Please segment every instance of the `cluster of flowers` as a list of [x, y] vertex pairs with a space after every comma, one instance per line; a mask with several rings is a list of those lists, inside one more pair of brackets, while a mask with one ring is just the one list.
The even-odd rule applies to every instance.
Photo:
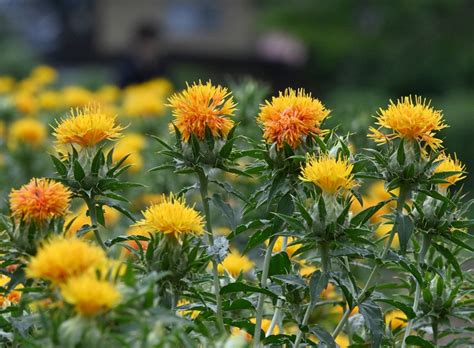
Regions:
[[[233, 347], [267, 344], [299, 346], [303, 344], [347, 347], [352, 344], [417, 344], [424, 346], [436, 342], [445, 319], [457, 310], [468, 312], [470, 286], [463, 281], [459, 263], [463, 250], [471, 251], [464, 229], [472, 224], [463, 216], [467, 209], [459, 192], [449, 189], [465, 177], [465, 169], [455, 156], [444, 153], [437, 133], [446, 126], [441, 113], [420, 97], [404, 97], [380, 110], [376, 117], [378, 128], [371, 128], [369, 137], [382, 146], [359, 155], [352, 152], [349, 140], [322, 126], [331, 113], [320, 101], [304, 91], [288, 89], [262, 104], [256, 120], [264, 132], [262, 141], [237, 134], [234, 117], [238, 106], [228, 88], [198, 82], [169, 97], [167, 104], [174, 116], [168, 127], [176, 139], [175, 143], [156, 137], [166, 161], [150, 171], [168, 170], [197, 179], [179, 192], [156, 196], [138, 219], [128, 209], [127, 191], [140, 185], [120, 178], [143, 168], [143, 159], [135, 155], [147, 145], [141, 134], [127, 133], [115, 115], [122, 110], [127, 115], [156, 115], [162, 113], [170, 87], [161, 80], [119, 91], [110, 86], [93, 93], [67, 87], [61, 92], [43, 89], [56, 78], [53, 70], [42, 66], [23, 82], [13, 99], [17, 109], [28, 115], [40, 107], [49, 110], [68, 105], [74, 93], [78, 107], [52, 124], [57, 155], [51, 156], [58, 175], [54, 179], [36, 178], [10, 193], [10, 215], [3, 220], [5, 245], [1, 283], [5, 291], [1, 299], [2, 308], [18, 306], [17, 317], [30, 316], [29, 336], [59, 345], [86, 346], [89, 341], [120, 344], [137, 339], [152, 347], [168, 342]], [[405, 283], [389, 282], [393, 289], [400, 288], [405, 298], [391, 298], [371, 283], [383, 268], [409, 275]], [[112, 214], [122, 214], [134, 220], [127, 232], [103, 240]], [[248, 179], [257, 189], [247, 195], [238, 191], [236, 183], [221, 182], [222, 177]], [[16, 131], [11, 136], [35, 147], [43, 135]], [[266, 246], [263, 260], [251, 259], [246, 252], [260, 245]], [[222, 235], [214, 222], [224, 215], [232, 228]], [[173, 312], [188, 319], [184, 324], [163, 320], [163, 314]], [[0, 79], [0, 93], [10, 92], [14, 82], [4, 78]], [[199, 208], [186, 202], [185, 194], [197, 190], [201, 196], [193, 196]], [[239, 224], [238, 205], [227, 197], [242, 199], [243, 223]], [[71, 201], [79, 201], [81, 213], [70, 216]], [[362, 178], [376, 179], [361, 196]], [[369, 277], [362, 282], [360, 265], [370, 269]], [[12, 324], [13, 343], [22, 336]], [[393, 308], [386, 311], [384, 326], [381, 303]], [[116, 100], [123, 93], [121, 109], [117, 109]], [[244, 253], [238, 250], [241, 244], [246, 244]], [[24, 120], [37, 122], [31, 115]]]

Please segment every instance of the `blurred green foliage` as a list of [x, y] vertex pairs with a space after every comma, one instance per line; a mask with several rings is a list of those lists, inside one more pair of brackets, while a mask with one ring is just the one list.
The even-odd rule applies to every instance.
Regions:
[[308, 68], [312, 76], [318, 80], [327, 82], [334, 86], [339, 85], [375, 86], [394, 93], [424, 92], [439, 93], [455, 88], [468, 86], [474, 82], [474, 46], [472, 40], [474, 33], [472, 22], [474, 11], [474, 2], [467, 0], [423, 0], [379, 1], [375, 0], [359, 1], [342, 0], [324, 1], [304, 0], [296, 1], [268, 0], [263, 3], [261, 25], [264, 30], [274, 29], [287, 31], [301, 38], [307, 45], [311, 56]]

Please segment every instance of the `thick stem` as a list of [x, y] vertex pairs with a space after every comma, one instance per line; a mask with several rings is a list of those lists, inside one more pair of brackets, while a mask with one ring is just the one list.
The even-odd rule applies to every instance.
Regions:
[[[321, 269], [322, 273], [326, 275], [329, 273], [330, 268], [329, 245], [324, 242], [320, 244], [321, 260]], [[308, 323], [311, 314], [314, 307], [310, 303], [305, 312], [301, 326], [306, 326]], [[299, 347], [300, 344], [303, 337], [303, 331], [300, 329], [296, 337], [294, 345], [295, 348]]]
[[93, 226], [93, 231], [97, 242], [101, 247], [102, 249], [106, 251], [107, 249], [101, 237], [98, 228], [98, 226], [96, 208], [94, 196], [89, 199], [85, 199], [86, 204], [88, 208], [90, 218], [92, 226]]
[[[264, 294], [260, 293], [259, 295], [256, 314], [256, 321], [253, 341], [254, 343], [254, 347], [259, 347], [260, 345], [261, 328], [265, 298]], [[268, 276], [270, 263], [272, 255], [272, 251], [275, 244], [277, 238], [275, 236], [270, 242], [266, 250], [265, 254], [264, 261], [261, 278], [261, 285], [262, 289], [266, 289], [267, 285]]]
[[[397, 203], [395, 214], [395, 220], [387, 242], [383, 250], [381, 255], [381, 259], [385, 259], [390, 249], [396, 233], [397, 225], [396, 223], [398, 215], [402, 213], [405, 203], [408, 198], [410, 193], [410, 189], [401, 185]], [[334, 339], [339, 335], [349, 317], [351, 310], [350, 308], [347, 308], [343, 315], [343, 316], [333, 332], [332, 335]], [[364, 297], [370, 285], [370, 284], [378, 269], [378, 264], [375, 264], [361, 292], [358, 297], [358, 302]]]
[[[208, 178], [203, 171], [197, 171], [198, 175], [200, 184], [200, 191], [203, 208], [206, 221], [206, 226], [208, 243], [211, 247], [214, 243], [214, 237], [212, 227], [211, 217], [209, 204], [208, 191]], [[217, 262], [213, 257], [212, 261], [213, 282], [214, 292], [216, 300], [216, 315], [217, 323], [218, 327], [221, 332], [225, 332], [225, 328], [223, 318], [222, 303], [222, 299], [220, 293], [220, 284], [218, 270], [218, 266]]]
[[[429, 235], [425, 234], [423, 236], [422, 248], [418, 257], [418, 262], [419, 264], [423, 263], [430, 245], [431, 241]], [[416, 284], [415, 295], [414, 299], [413, 310], [415, 313], [418, 311], [418, 307], [421, 295], [421, 285], [418, 281]], [[402, 343], [402, 348], [406, 348], [406, 340], [409, 335], [415, 319], [411, 319], [408, 323], [405, 329], [405, 332]]]

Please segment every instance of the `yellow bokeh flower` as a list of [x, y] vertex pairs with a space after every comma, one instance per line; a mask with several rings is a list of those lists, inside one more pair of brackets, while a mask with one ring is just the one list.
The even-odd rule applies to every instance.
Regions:
[[443, 179], [448, 182], [439, 184], [440, 187], [445, 188], [455, 184], [459, 181], [463, 180], [466, 176], [461, 172], [465, 171], [465, 167], [457, 158], [456, 154], [452, 157], [443, 153], [438, 159], [443, 161], [436, 167], [434, 173], [451, 172], [460, 172], [456, 174], [451, 175]]
[[107, 262], [106, 254], [101, 248], [81, 239], [73, 238], [54, 237], [40, 246], [36, 256], [32, 257], [26, 268], [26, 275], [31, 278], [39, 278], [48, 280], [55, 284], [61, 284], [71, 277], [77, 276], [101, 267]]
[[[291, 245], [296, 239], [293, 237], [287, 237], [287, 241], [285, 250], [284, 248], [284, 241], [285, 237], [281, 236], [278, 236], [273, 248], [273, 253], [277, 253], [279, 252], [286, 251], [286, 252], [290, 258], [292, 257], [294, 253], [298, 250], [300, 246], [299, 244]], [[268, 241], [266, 243], [268, 246]]]
[[57, 71], [52, 67], [44, 65], [40, 65], [33, 69], [32, 73], [30, 78], [38, 84], [41, 85], [47, 85], [53, 83], [57, 78]]
[[121, 135], [121, 133], [124, 128], [116, 123], [116, 116], [111, 116], [104, 113], [98, 104], [92, 104], [80, 109], [76, 109], [76, 113], [72, 110], [68, 118], [61, 120], [54, 129], [54, 134], [58, 144], [76, 144], [85, 147], [93, 146], [105, 140], [117, 140]]
[[[379, 238], [381, 238], [387, 236], [392, 231], [393, 225], [391, 224], [381, 224], [376, 228], [375, 232], [375, 236]], [[398, 249], [400, 246], [399, 238], [398, 234], [399, 233], [395, 234], [393, 240], [391, 244], [392, 247]], [[385, 238], [385, 243], [387, 243], [389, 238]]]
[[93, 274], [84, 274], [80, 276], [69, 278], [60, 288], [62, 296], [66, 302], [74, 306], [76, 312], [83, 316], [89, 317], [97, 315], [114, 307], [121, 301], [121, 294], [111, 282], [99, 279]]
[[62, 107], [63, 107], [63, 101], [61, 93], [54, 91], [50, 90], [42, 92], [38, 96], [38, 102], [39, 106], [42, 110], [53, 111], [51, 110], [56, 110]]
[[339, 334], [335, 340], [336, 344], [340, 347], [338, 348], [345, 348], [349, 347], [350, 343], [348, 336], [344, 334]]
[[90, 103], [94, 101], [94, 94], [90, 91], [82, 87], [78, 86], [67, 86], [62, 91], [62, 97], [64, 101], [65, 106], [70, 108], [75, 107], [84, 107]]
[[171, 193], [169, 197], [162, 195], [162, 202], [151, 206], [143, 212], [144, 219], [140, 220], [136, 225], [143, 228], [146, 232], [157, 233], [161, 233], [173, 235], [177, 238], [181, 235], [189, 233], [198, 234], [202, 234], [204, 231], [204, 224], [202, 216], [192, 207], [186, 206], [184, 198], [180, 198]]
[[273, 97], [270, 103], [268, 100], [261, 108], [257, 121], [263, 125], [264, 132], [263, 137], [269, 143], [276, 143], [280, 149], [285, 142], [294, 149], [299, 146], [304, 137], [311, 134], [318, 135], [322, 133], [320, 126], [324, 119], [327, 118], [330, 112], [318, 99], [312, 97], [310, 93], [305, 93], [304, 89], [294, 90], [288, 87], [283, 94], [281, 91], [278, 97]]
[[238, 250], [231, 250], [222, 262], [222, 263], [218, 265], [218, 273], [222, 274], [226, 271], [235, 278], [241, 273], [244, 273], [249, 271], [254, 267], [254, 263], [246, 256], [241, 254]]
[[308, 277], [312, 275], [318, 268], [312, 265], [307, 264], [303, 259], [300, 263], [300, 267], [299, 272], [302, 277]]
[[15, 93], [14, 100], [14, 104], [17, 109], [22, 113], [28, 115], [34, 115], [38, 108], [38, 102], [36, 97], [31, 92], [27, 92], [23, 91], [16, 94]]
[[152, 90], [150, 90], [145, 87], [139, 86], [141, 87], [130, 87], [126, 90], [123, 101], [123, 111], [124, 115], [128, 116], [137, 117], [148, 117], [159, 116], [163, 115], [166, 109], [165, 104], [165, 100], [159, 96]]
[[[180, 316], [189, 318], [189, 319], [193, 320], [199, 316], [200, 312], [201, 311], [189, 309], [178, 309], [177, 312]], [[178, 301], [177, 307], [185, 306], [186, 305], [190, 303], [190, 301], [183, 299], [182, 299]]]
[[71, 197], [71, 192], [63, 184], [44, 178], [33, 178], [28, 184], [24, 185], [19, 189], [13, 189], [10, 194], [10, 205], [12, 216], [16, 218], [24, 219], [30, 221], [43, 222], [48, 219], [65, 215], [68, 209]]
[[[392, 100], [386, 110], [380, 109], [378, 114], [376, 123], [379, 127], [378, 129], [371, 127], [369, 137], [379, 144], [386, 143], [395, 138], [400, 138], [412, 141], [414, 140], [419, 142], [424, 146], [428, 146], [434, 150], [440, 148], [442, 143], [441, 139], [436, 138], [436, 133], [447, 126], [444, 122], [442, 112], [431, 107], [430, 103], [418, 96], [413, 99], [411, 96], [399, 99], [395, 104]], [[387, 134], [381, 131], [384, 127], [392, 132]]]
[[133, 173], [137, 173], [143, 168], [144, 160], [140, 153], [141, 150], [145, 147], [146, 141], [142, 135], [138, 133], [130, 133], [124, 135], [117, 143], [114, 148], [113, 159], [114, 161], [118, 161], [128, 155], [127, 159], [125, 160], [124, 165], [131, 165], [129, 171]]
[[220, 86], [213, 86], [210, 81], [205, 84], [200, 83], [189, 86], [183, 91], [175, 94], [169, 98], [169, 105], [172, 109], [174, 117], [173, 123], [181, 133], [184, 140], [187, 141], [193, 133], [199, 139], [204, 139], [207, 126], [214, 137], [221, 136], [225, 138], [234, 125], [234, 121], [228, 118], [234, 114], [236, 104], [234, 103], [233, 98], [227, 88]]
[[391, 330], [394, 330], [398, 328], [402, 328], [406, 326], [407, 324], [407, 320], [408, 320], [406, 315], [403, 311], [399, 310], [394, 310], [387, 312], [385, 315], [385, 324], [389, 326]]
[[31, 118], [22, 118], [12, 123], [10, 127], [9, 132], [8, 146], [12, 149], [16, 149], [19, 144], [26, 144], [34, 148], [43, 145], [46, 140], [47, 136], [47, 129], [45, 125], [38, 120]]
[[317, 186], [325, 193], [334, 195], [341, 191], [350, 189], [356, 185], [354, 178], [352, 174], [353, 166], [347, 159], [331, 157], [327, 155], [324, 155], [319, 158], [309, 155], [303, 168], [299, 179], [305, 182], [310, 182]]
[[95, 92], [95, 99], [101, 103], [106, 104], [110, 104], [115, 102], [120, 96], [120, 90], [117, 86], [111, 85], [105, 85]]

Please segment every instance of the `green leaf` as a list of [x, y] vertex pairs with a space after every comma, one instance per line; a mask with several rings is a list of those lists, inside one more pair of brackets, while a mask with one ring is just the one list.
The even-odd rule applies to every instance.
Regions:
[[272, 235], [274, 231], [272, 227], [268, 227], [266, 228], [258, 231], [253, 234], [248, 241], [246, 246], [244, 250], [244, 254], [256, 246], [262, 243], [266, 240]]
[[103, 156], [102, 147], [98, 149], [93, 159], [91, 166], [91, 174], [95, 177], [97, 177], [103, 160]]
[[435, 346], [433, 344], [426, 340], [418, 336], [411, 335], [406, 338], [405, 343], [411, 345], [424, 348], [434, 348]]
[[82, 167], [78, 161], [76, 159], [73, 163], [73, 171], [75, 180], [79, 181], [80, 182], [85, 177], [85, 173]]
[[429, 190], [419, 189], [418, 191], [427, 195], [440, 201], [449, 203], [451, 206], [455, 206], [455, 203], [453, 202], [447, 197], [438, 192], [433, 190]]
[[236, 222], [237, 220], [235, 216], [234, 212], [231, 206], [226, 202], [225, 202], [219, 194], [213, 194], [212, 199], [212, 201], [214, 205], [215, 206], [222, 211], [227, 219], [232, 229], [236, 228]]
[[440, 254], [444, 256], [447, 260], [454, 268], [456, 272], [460, 278], [463, 278], [463, 276], [461, 268], [456, 258], [451, 252], [450, 250], [440, 244], [432, 243], [432, 245]]
[[87, 224], [85, 225], [83, 225], [76, 233], [76, 237], [80, 238], [89, 232], [93, 231], [95, 228], [96, 227]]
[[307, 286], [304, 280], [299, 276], [291, 274], [282, 274], [280, 275], [273, 275], [272, 278], [283, 282], [287, 284], [299, 287], [304, 288]]
[[[469, 245], [460, 239], [458, 238], [459, 234], [451, 233], [453, 232], [449, 232], [444, 234], [443, 233], [443, 237], [447, 239], [461, 247], [467, 250], [472, 251], [474, 252], [474, 248]], [[462, 235], [470, 236], [466, 233], [461, 232], [461, 236]]]
[[225, 285], [221, 288], [220, 293], [221, 295], [240, 292], [249, 293], [254, 293], [256, 292], [264, 294], [276, 300], [278, 296], [276, 294], [269, 290], [260, 288], [260, 287], [253, 286], [240, 282], [236, 282]]
[[272, 256], [270, 263], [269, 270], [269, 276], [286, 274], [290, 273], [291, 269], [291, 262], [286, 252], [280, 252]]
[[380, 347], [383, 335], [384, 329], [384, 322], [382, 312], [380, 308], [376, 303], [371, 300], [367, 300], [360, 304], [359, 305], [359, 311], [364, 318], [365, 322], [369, 329], [372, 335], [373, 340], [372, 347], [376, 348]]
[[404, 145], [404, 141], [402, 138], [401, 140], [398, 147], [397, 152], [397, 160], [400, 165], [403, 165], [405, 162], [406, 157], [405, 154]]
[[404, 303], [395, 300], [387, 299], [377, 299], [374, 301], [386, 303], [390, 305], [399, 309], [404, 312], [408, 319], [412, 319], [416, 317], [416, 313], [413, 311], [412, 307]]
[[305, 229], [305, 227], [299, 219], [288, 215], [273, 212], [271, 214], [278, 217], [285, 222], [290, 226], [296, 230], [299, 231], [304, 231]]
[[358, 226], [359, 226], [367, 222], [373, 215], [390, 201], [391, 200], [388, 200], [380, 202], [374, 206], [368, 208], [363, 210], [356, 215], [351, 219], [351, 224]]
[[175, 168], [175, 165], [171, 164], [165, 164], [157, 166], [156, 166], [149, 169], [147, 172], [151, 172], [164, 170], [173, 169]]
[[56, 157], [52, 155], [50, 155], [50, 156], [57, 171], [60, 176], [65, 177], [67, 176], [67, 169], [63, 162], [59, 159]]
[[223, 306], [223, 310], [226, 311], [243, 310], [247, 309], [250, 310], [254, 310], [255, 308], [253, 304], [249, 301], [245, 299], [237, 299], [235, 300], [227, 303], [227, 304]]
[[396, 230], [399, 237], [400, 246], [400, 250], [402, 254], [406, 253], [407, 247], [414, 229], [414, 225], [409, 216], [402, 213], [398, 213], [396, 217]]
[[323, 290], [328, 286], [328, 282], [329, 280], [327, 275], [322, 273], [319, 269], [312, 274], [312, 275], [310, 279], [310, 306], [315, 306], [315, 305], [318, 301], [320, 299], [320, 295]]
[[171, 146], [169, 145], [163, 140], [157, 136], [153, 135], [148, 135], [157, 141], [163, 146], [169, 150], [173, 150]]
[[223, 158], [228, 158], [230, 155], [232, 151], [233, 145], [236, 139], [237, 138], [230, 138], [232, 139], [228, 139], [224, 146], [221, 149], [219, 153], [219, 155]]
[[333, 338], [331, 334], [327, 331], [322, 326], [316, 325], [310, 329], [310, 332], [314, 334], [319, 340], [320, 342], [324, 343], [326, 347], [331, 348], [336, 348], [336, 343]]

